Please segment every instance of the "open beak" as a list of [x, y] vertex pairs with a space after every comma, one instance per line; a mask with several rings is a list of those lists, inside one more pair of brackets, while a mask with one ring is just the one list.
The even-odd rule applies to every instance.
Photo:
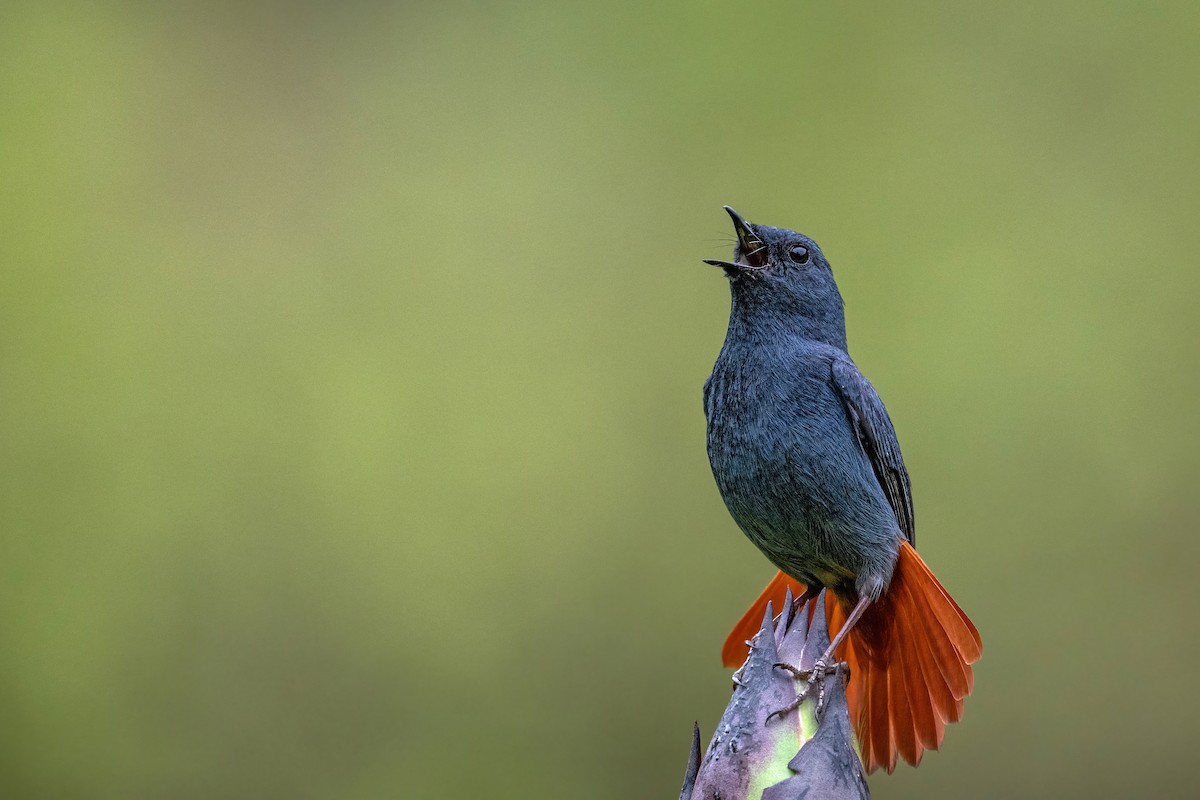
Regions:
[[752, 230], [751, 226], [731, 206], [723, 206], [731, 218], [738, 238], [738, 245], [735, 251], [735, 261], [705, 260], [704, 263], [722, 267], [730, 275], [762, 269], [768, 262], [767, 247], [760, 237]]

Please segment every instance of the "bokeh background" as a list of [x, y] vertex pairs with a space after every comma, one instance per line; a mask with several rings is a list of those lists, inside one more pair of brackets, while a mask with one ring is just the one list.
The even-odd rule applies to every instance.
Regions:
[[876, 798], [1194, 796], [1200, 498], [1197, 409], [1200, 9], [1196, 3], [491, 3], [5, 4], [0, 20], [0, 790], [4, 798], [676, 797], [695, 719], [708, 739], [729, 695], [718, 646], [772, 571], [726, 516], [706, 463], [700, 389], [724, 336], [729, 297], [721, 273], [699, 263], [730, 252], [726, 202], [756, 221], [801, 229], [823, 243], [845, 294], [852, 353], [889, 404], [914, 479], [920, 550], [982, 629], [986, 647], [965, 719], [921, 768], [872, 778]]

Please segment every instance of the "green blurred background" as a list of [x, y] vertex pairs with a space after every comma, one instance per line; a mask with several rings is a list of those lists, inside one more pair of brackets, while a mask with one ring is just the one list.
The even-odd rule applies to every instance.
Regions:
[[830, 4], [637, 3], [6, 4], [0, 14], [0, 795], [16, 798], [676, 797], [694, 718], [708, 739], [729, 695], [718, 646], [772, 571], [727, 517], [706, 463], [700, 390], [724, 335], [729, 296], [721, 273], [699, 263], [730, 252], [729, 202], [753, 220], [802, 229], [824, 245], [846, 296], [852, 353], [889, 404], [913, 476], [922, 553], [982, 629], [986, 647], [965, 719], [921, 768], [872, 778], [876, 798], [1187, 796], [1197, 701], [1197, 414], [1200, 8], [1196, 3]]

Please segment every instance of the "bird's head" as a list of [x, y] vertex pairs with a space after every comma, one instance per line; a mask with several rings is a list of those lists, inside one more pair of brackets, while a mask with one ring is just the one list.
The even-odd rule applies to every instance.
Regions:
[[819, 247], [811, 238], [790, 230], [749, 223], [732, 208], [724, 206], [733, 222], [737, 238], [733, 261], [708, 260], [704, 263], [722, 268], [730, 281], [734, 316], [753, 326], [770, 323], [812, 339], [845, 349], [844, 306], [829, 264]]

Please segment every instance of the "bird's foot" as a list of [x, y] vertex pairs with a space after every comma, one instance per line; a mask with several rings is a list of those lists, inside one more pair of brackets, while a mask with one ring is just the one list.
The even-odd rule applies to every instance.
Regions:
[[849, 665], [845, 662], [826, 663], [824, 660], [818, 659], [811, 670], [803, 670], [785, 663], [776, 663], [772, 666], [789, 671], [797, 680], [806, 680], [806, 685], [798, 694], [794, 701], [787, 706], [768, 715], [765, 721], [769, 722], [775, 716], [782, 717], [799, 707], [812, 693], [815, 687], [817, 692], [816, 715], [819, 719], [824, 709], [826, 695], [825, 680], [828, 676], [849, 675]]

